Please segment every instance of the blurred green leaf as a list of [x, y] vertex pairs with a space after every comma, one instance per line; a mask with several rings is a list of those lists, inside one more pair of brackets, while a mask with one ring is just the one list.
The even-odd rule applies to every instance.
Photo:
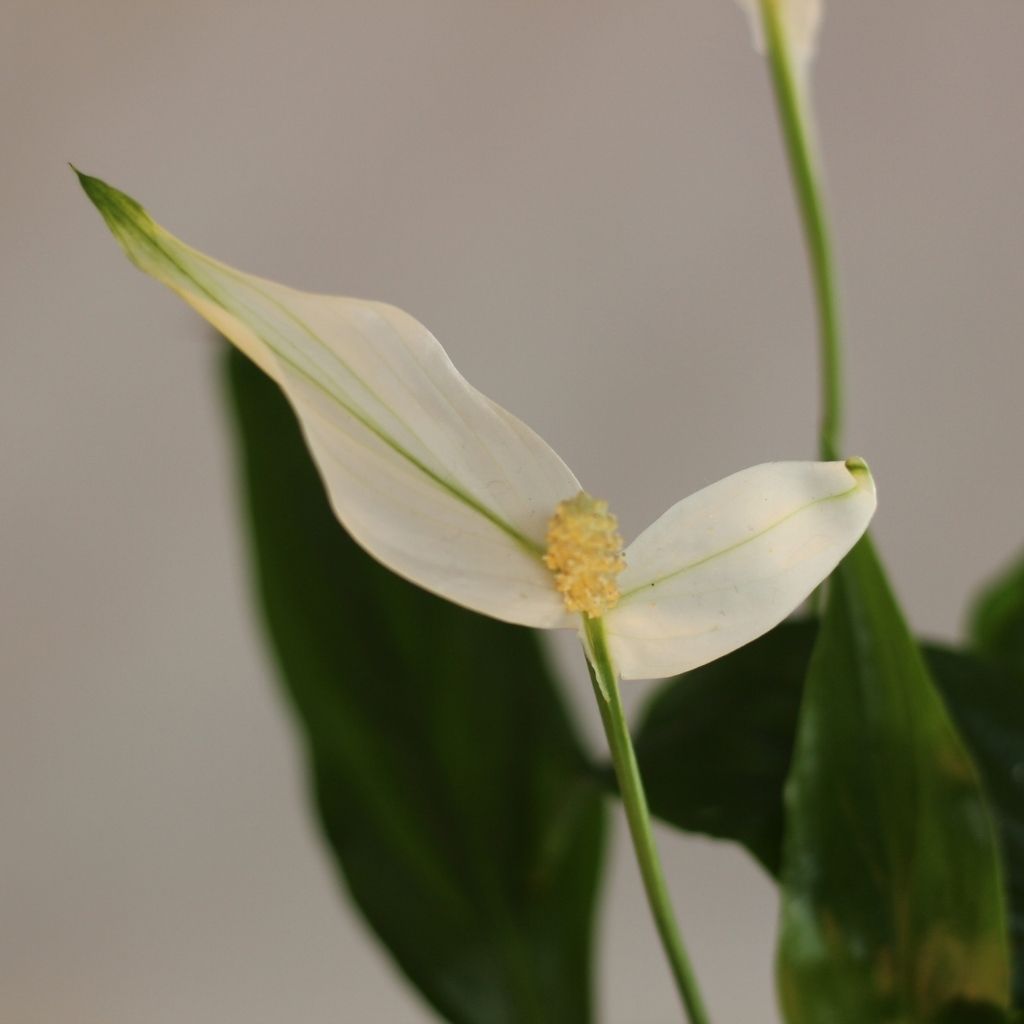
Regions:
[[966, 1001], [957, 1001], [946, 1006], [935, 1019], [934, 1024], [1016, 1024], [1019, 1018], [1015, 1015], [1002, 1008], [989, 1003], [982, 1003]]
[[859, 543], [831, 578], [825, 615], [809, 668], [792, 764], [785, 791], [786, 819], [782, 873], [782, 918], [778, 966], [781, 1001], [789, 1024], [869, 1024], [931, 1021], [948, 1002], [967, 998], [1008, 1005], [1010, 968], [1005, 907], [997, 837], [976, 772], [901, 615], [868, 538]]
[[989, 664], [973, 656], [939, 648], [927, 648], [926, 653], [928, 663], [960, 732], [971, 752], [981, 774], [989, 804], [998, 826], [1002, 842], [1004, 870], [1009, 899], [1014, 969], [1014, 1004], [1024, 1009], [1024, 676], [1007, 667]]
[[976, 650], [989, 656], [1010, 661], [1019, 668], [1024, 669], [1024, 558], [1022, 558], [1012, 568], [986, 588], [976, 601], [971, 614], [970, 628], [972, 641]]
[[603, 804], [532, 632], [475, 615], [425, 593], [382, 568], [351, 541], [332, 515], [293, 416], [277, 387], [233, 350], [226, 365], [235, 409], [263, 608], [286, 689], [296, 711], [307, 753], [323, 830], [353, 898], [395, 960], [440, 1013], [457, 1024], [583, 1024], [591, 1018], [592, 920], [603, 846]]
[[[783, 824], [782, 793], [790, 763], [803, 682], [818, 629], [810, 622], [789, 622], [725, 658], [670, 681], [656, 695], [643, 715], [637, 737], [637, 751], [653, 813], [677, 827], [743, 843], [773, 874], [778, 872]], [[973, 656], [933, 646], [924, 647], [926, 661], [952, 715], [980, 770], [992, 810], [1000, 827], [1011, 904], [1017, 1004], [1024, 1006], [1024, 680], [1009, 668], [984, 662]]]
[[637, 730], [636, 752], [653, 814], [681, 828], [743, 843], [772, 874], [779, 872], [783, 823], [782, 790], [791, 759], [795, 729], [806, 671], [817, 632], [816, 622], [786, 623], [741, 649], [664, 684], [648, 705]]

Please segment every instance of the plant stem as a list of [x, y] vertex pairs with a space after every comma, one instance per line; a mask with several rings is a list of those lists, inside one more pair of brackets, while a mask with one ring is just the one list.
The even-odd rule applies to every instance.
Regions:
[[761, 0], [767, 55], [793, 183], [802, 220], [815, 292], [818, 313], [822, 380], [822, 415], [819, 441], [821, 457], [827, 460], [840, 459], [843, 412], [841, 342], [837, 287], [832, 249], [819, 170], [812, 142], [812, 124], [800, 76], [804, 69], [795, 69], [783, 26], [780, 21], [777, 0]]
[[653, 838], [649, 811], [619, 690], [616, 672], [608, 649], [602, 620], [584, 617], [585, 631], [590, 651], [588, 665], [609, 746], [638, 864], [656, 926], [691, 1024], [708, 1024], [709, 1020], [690, 962], [672, 911], [664, 875]]

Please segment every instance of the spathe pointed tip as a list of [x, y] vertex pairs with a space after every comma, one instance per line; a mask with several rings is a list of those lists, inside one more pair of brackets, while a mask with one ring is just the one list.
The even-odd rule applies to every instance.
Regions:
[[98, 206], [104, 194], [112, 191], [110, 187], [100, 179], [86, 174], [75, 165], [69, 161], [68, 165], [77, 177], [79, 182], [83, 189], [89, 197]]
[[73, 164], [69, 163], [86, 194], [112, 228], [115, 222], [136, 221], [142, 218], [148, 218], [142, 206], [129, 196], [99, 178], [84, 173]]
[[863, 486], [870, 485], [873, 489], [874, 485], [873, 477], [869, 466], [867, 462], [863, 457], [856, 456], [845, 459], [844, 464], [849, 473]]

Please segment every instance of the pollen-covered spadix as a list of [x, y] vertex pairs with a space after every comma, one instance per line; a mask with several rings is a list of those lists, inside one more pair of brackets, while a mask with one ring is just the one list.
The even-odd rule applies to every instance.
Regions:
[[755, 44], [760, 52], [764, 49], [766, 34], [765, 17], [774, 17], [789, 54], [799, 69], [805, 70], [814, 54], [823, 13], [823, 0], [738, 0], [740, 6], [747, 10], [751, 20]]
[[407, 313], [386, 304], [305, 293], [234, 270], [187, 246], [156, 224], [136, 202], [95, 178], [79, 175], [84, 188], [133, 262], [179, 294], [279, 384], [295, 410], [337, 516], [354, 538], [385, 566], [442, 597], [498, 619], [541, 628], [576, 627], [581, 613], [605, 616], [609, 649], [625, 677], [667, 676], [716, 658], [769, 630], [803, 600], [863, 533], [876, 505], [870, 474], [862, 463], [781, 463], [759, 466], [728, 478], [675, 505], [626, 549], [623, 570], [614, 520], [604, 503], [579, 494], [580, 484], [551, 448], [524, 424], [466, 383], [433, 336]]

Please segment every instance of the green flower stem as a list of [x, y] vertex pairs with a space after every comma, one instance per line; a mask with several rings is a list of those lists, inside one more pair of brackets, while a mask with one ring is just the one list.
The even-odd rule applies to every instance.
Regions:
[[822, 377], [822, 419], [820, 429], [820, 453], [824, 460], [840, 459], [843, 418], [841, 340], [836, 275], [820, 175], [812, 142], [813, 133], [810, 114], [800, 78], [802, 71], [795, 69], [779, 13], [777, 0], [761, 0], [767, 55], [793, 182], [806, 240], [818, 311]]
[[664, 875], [653, 838], [649, 811], [619, 690], [617, 676], [607, 645], [603, 620], [584, 617], [585, 632], [590, 653], [588, 665], [609, 746], [637, 860], [655, 923], [691, 1024], [710, 1024], [685, 947], [672, 911]]

